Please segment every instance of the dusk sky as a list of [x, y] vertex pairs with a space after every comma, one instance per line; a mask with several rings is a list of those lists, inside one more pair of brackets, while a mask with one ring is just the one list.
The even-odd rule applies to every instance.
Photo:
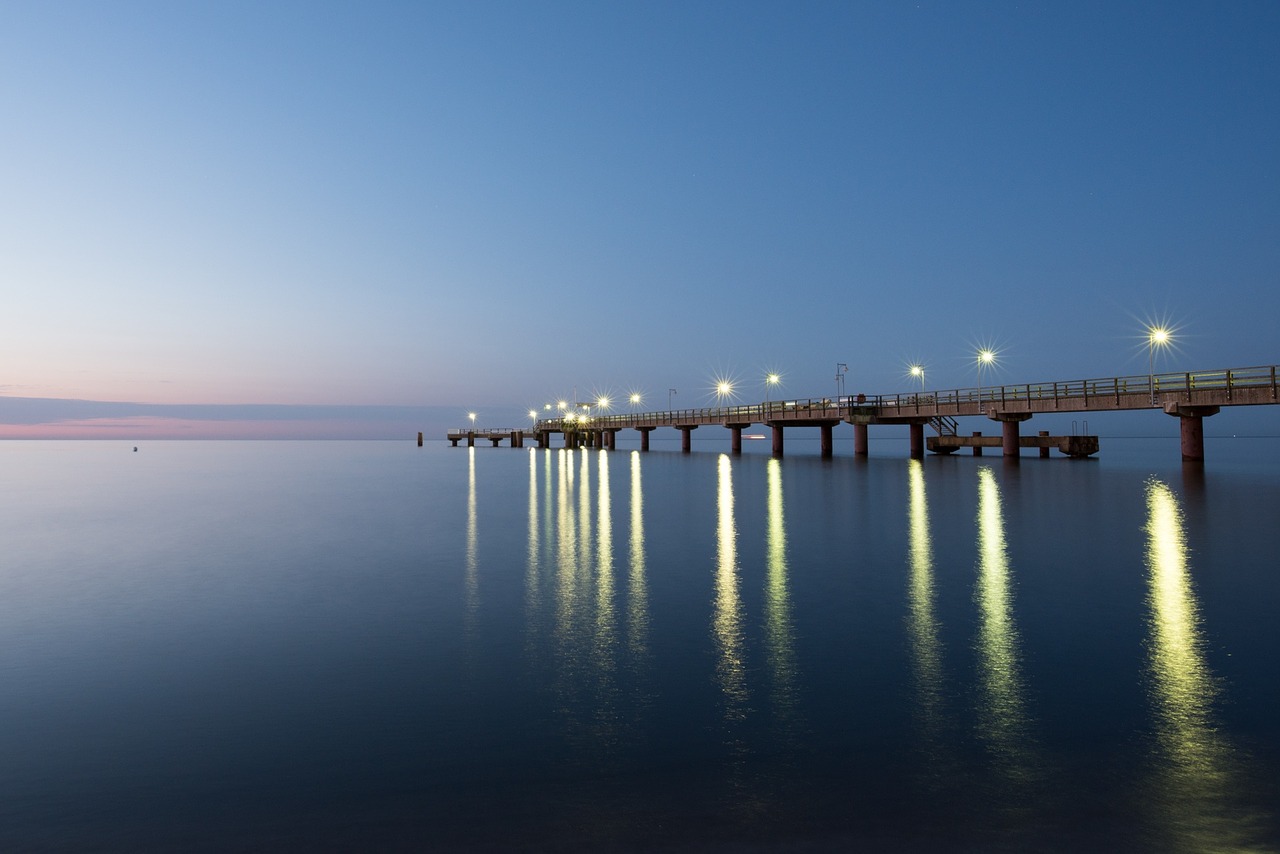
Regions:
[[1273, 2], [568, 3], [564, 2], [6, 2], [0, 7], [0, 435], [164, 435], [274, 435], [324, 421], [338, 434], [371, 435], [417, 421], [430, 434], [476, 410], [487, 423], [523, 423], [528, 408], [571, 395], [644, 393], [647, 408], [708, 405], [716, 376], [735, 378], [743, 403], [764, 399], [763, 374], [780, 371], [785, 396], [833, 394], [836, 363], [848, 364], [848, 392], [908, 391], [907, 364], [923, 362], [930, 389], [976, 386], [975, 349], [990, 344], [1001, 354], [987, 381], [1030, 382], [1147, 374], [1146, 322], [1175, 326], [1176, 349], [1160, 355], [1157, 371], [1272, 365], [1280, 357], [1280, 4]]

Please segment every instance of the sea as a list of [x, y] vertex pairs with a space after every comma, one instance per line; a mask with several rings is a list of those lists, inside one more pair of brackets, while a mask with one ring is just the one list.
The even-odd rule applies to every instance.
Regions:
[[790, 437], [781, 459], [762, 441], [730, 456], [728, 436], [700, 433], [689, 454], [656, 433], [652, 449], [574, 450], [383, 442], [7, 441], [0, 451], [0, 850], [8, 852], [469, 851], [1063, 851], [1280, 851], [1280, 438], [1207, 438], [1205, 464], [1182, 464], [1176, 438], [1105, 439], [1093, 460], [960, 454], [910, 460], [906, 441], [872, 439], [869, 457], [855, 457], [849, 436], [825, 459], [814, 442]]

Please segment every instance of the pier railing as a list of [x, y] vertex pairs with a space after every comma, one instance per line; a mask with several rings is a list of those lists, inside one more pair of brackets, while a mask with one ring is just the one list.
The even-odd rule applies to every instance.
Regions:
[[1127, 376], [887, 394], [802, 398], [743, 405], [728, 405], [637, 413], [590, 413], [537, 420], [532, 430], [553, 432], [655, 427], [687, 427], [709, 424], [740, 425], [771, 423], [871, 420], [889, 418], [976, 415], [992, 411], [1080, 411], [1151, 408], [1173, 404], [1212, 406], [1278, 404], [1277, 367], [1273, 366]]

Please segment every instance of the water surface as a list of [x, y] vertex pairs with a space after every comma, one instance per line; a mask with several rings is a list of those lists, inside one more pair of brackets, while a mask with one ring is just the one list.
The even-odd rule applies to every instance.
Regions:
[[656, 850], [1097, 850], [1277, 850], [1279, 584], [1273, 547], [1280, 516], [1277, 440], [1209, 440], [1207, 466], [1183, 468], [1174, 441], [1109, 442], [1097, 461], [905, 456], [905, 443], [873, 442], [871, 459], [821, 459], [790, 438], [785, 459], [703, 443], [687, 456], [656, 443], [653, 453], [450, 447], [442, 443], [199, 443], [15, 442], [0, 444], [6, 480], [0, 534], [0, 843], [7, 850]]

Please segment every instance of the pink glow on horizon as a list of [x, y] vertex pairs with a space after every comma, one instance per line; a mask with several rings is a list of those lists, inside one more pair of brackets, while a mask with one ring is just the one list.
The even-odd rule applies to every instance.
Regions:
[[131, 441], [149, 439], [182, 439], [205, 440], [232, 439], [389, 439], [410, 438], [413, 434], [394, 424], [380, 424], [375, 426], [355, 420], [349, 421], [209, 421], [139, 416], [138, 417], [71, 420], [40, 424], [0, 424], [0, 439], [114, 439]]

